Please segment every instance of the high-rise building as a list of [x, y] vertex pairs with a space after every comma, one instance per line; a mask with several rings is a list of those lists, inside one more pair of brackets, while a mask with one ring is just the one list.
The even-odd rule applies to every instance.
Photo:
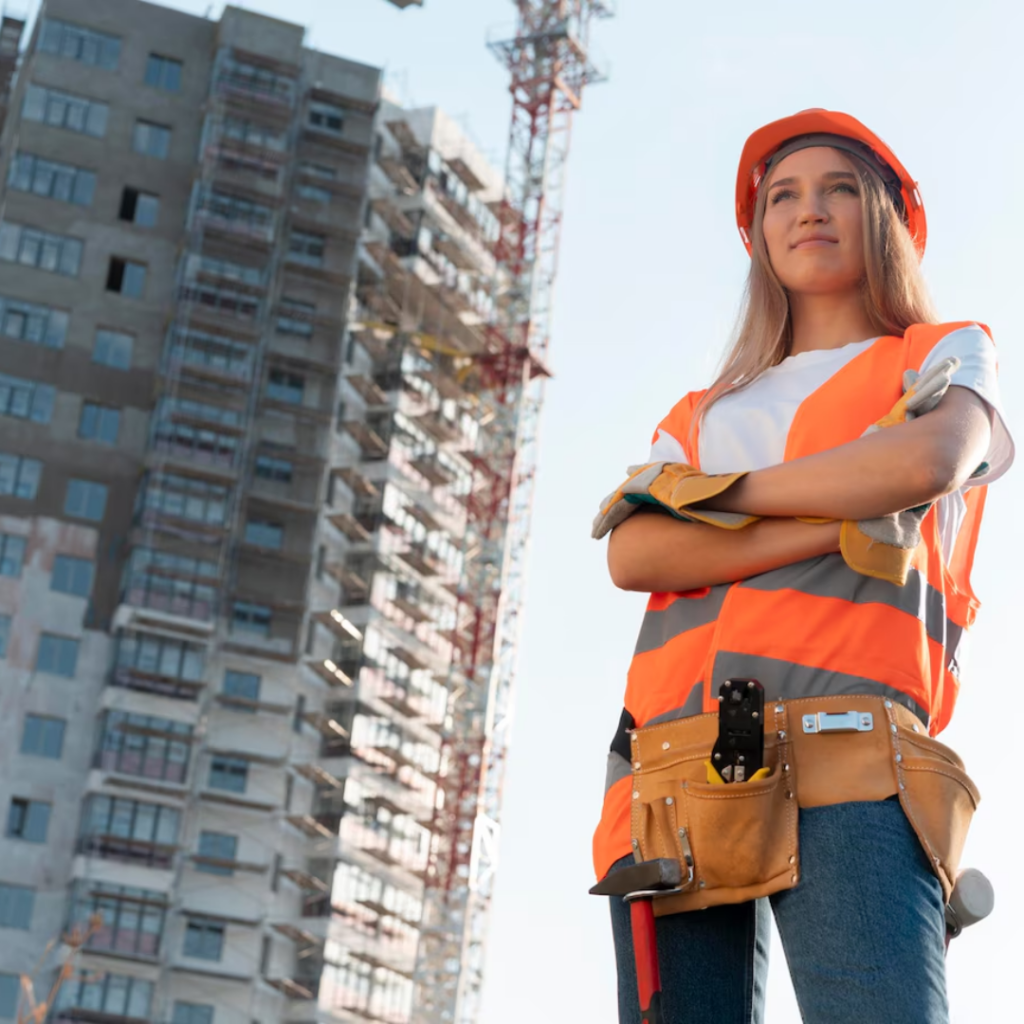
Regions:
[[[473, 392], [476, 368], [488, 351], [501, 180], [452, 122], [437, 110], [404, 110], [382, 99], [379, 70], [305, 48], [301, 27], [228, 6], [217, 22], [133, 0], [46, 0], [13, 80], [0, 142], [0, 834], [0, 1020], [13, 1016], [18, 980], [62, 931], [101, 915], [52, 1018], [182, 1024], [413, 1020], [415, 970], [449, 698], [450, 666], [461, 623], [458, 582], [474, 552], [463, 545], [473, 489], [488, 486], [472, 459], [478, 433], [490, 429]], [[19, 25], [0, 32], [0, 59]], [[39, 977], [40, 996], [54, 979], [49, 967]]]

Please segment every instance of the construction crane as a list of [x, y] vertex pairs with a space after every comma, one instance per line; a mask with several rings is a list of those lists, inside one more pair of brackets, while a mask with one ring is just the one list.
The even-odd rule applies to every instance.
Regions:
[[490, 46], [509, 71], [512, 108], [505, 173], [506, 193], [498, 215], [502, 227], [496, 245], [495, 318], [488, 328], [490, 354], [481, 368], [479, 442], [471, 457], [475, 476], [467, 504], [466, 562], [459, 588], [459, 607], [450, 684], [449, 714], [443, 738], [440, 792], [432, 826], [434, 838], [427, 870], [412, 1020], [418, 1024], [475, 1024], [479, 1021], [487, 921], [493, 889], [535, 467], [537, 431], [546, 369], [571, 125], [586, 86], [602, 79], [588, 53], [591, 23], [613, 13], [607, 0], [515, 0], [518, 14], [516, 34]]

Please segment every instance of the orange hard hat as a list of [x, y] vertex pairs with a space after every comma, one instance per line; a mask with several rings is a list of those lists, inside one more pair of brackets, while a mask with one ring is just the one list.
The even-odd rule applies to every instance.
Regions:
[[742, 153], [738, 170], [736, 192], [737, 225], [749, 255], [752, 251], [751, 230], [758, 188], [765, 177], [773, 157], [784, 149], [788, 152], [813, 145], [834, 145], [865, 158], [879, 174], [899, 210], [920, 255], [924, 254], [927, 232], [925, 212], [917, 184], [887, 145], [857, 119], [845, 113], [813, 108], [773, 122], [757, 130], [748, 138]]

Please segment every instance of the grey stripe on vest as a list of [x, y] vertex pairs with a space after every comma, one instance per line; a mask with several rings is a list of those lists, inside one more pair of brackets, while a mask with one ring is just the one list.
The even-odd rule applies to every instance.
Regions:
[[680, 597], [662, 611], [649, 611], [645, 613], [636, 645], [634, 655], [658, 649], [680, 634], [715, 621], [720, 613], [725, 597], [731, 585], [725, 584], [710, 588], [710, 593], [703, 597]]
[[767, 700], [850, 694], [863, 694], [884, 696], [908, 708], [927, 726], [930, 717], [914, 700], [895, 688], [871, 679], [761, 656], [724, 651], [716, 653], [713, 669], [712, 692], [717, 694], [719, 688], [726, 679], [755, 679], [763, 685]]
[[619, 754], [614, 752], [609, 752], [607, 756], [605, 791], [606, 792], [616, 783], [622, 779], [632, 774], [632, 767], [629, 761], [624, 758]]
[[644, 725], [651, 725], [686, 717], [689, 717], [703, 713], [703, 702], [704, 686], [703, 682], [698, 682], [691, 690], [684, 705], [658, 715], [647, 721]]
[[945, 648], [946, 670], [959, 679], [960, 669], [959, 659], [962, 653], [961, 647], [965, 632], [964, 628], [951, 620], [947, 620], [947, 636]]
[[881, 603], [907, 613], [924, 623], [929, 638], [943, 645], [946, 637], [945, 601], [942, 593], [930, 586], [919, 570], [911, 569], [906, 584], [900, 587], [887, 581], [861, 575], [848, 567], [838, 553], [806, 560], [752, 577], [740, 583], [740, 587], [768, 591], [791, 589], [814, 596], [838, 598], [858, 604]]

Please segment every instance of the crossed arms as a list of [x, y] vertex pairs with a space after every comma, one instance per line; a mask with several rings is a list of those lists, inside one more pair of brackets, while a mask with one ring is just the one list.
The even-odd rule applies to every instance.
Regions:
[[960, 488], [983, 459], [992, 437], [989, 408], [973, 391], [953, 385], [935, 410], [910, 422], [894, 426], [821, 453], [752, 472], [707, 505], [712, 508], [768, 517], [738, 531], [680, 521], [658, 512], [641, 510], [615, 528], [608, 542], [608, 564], [613, 583], [623, 590], [646, 592], [673, 592], [730, 582], [839, 549], [840, 522], [812, 524], [795, 521], [794, 516], [858, 520], [872, 518], [931, 502]]

